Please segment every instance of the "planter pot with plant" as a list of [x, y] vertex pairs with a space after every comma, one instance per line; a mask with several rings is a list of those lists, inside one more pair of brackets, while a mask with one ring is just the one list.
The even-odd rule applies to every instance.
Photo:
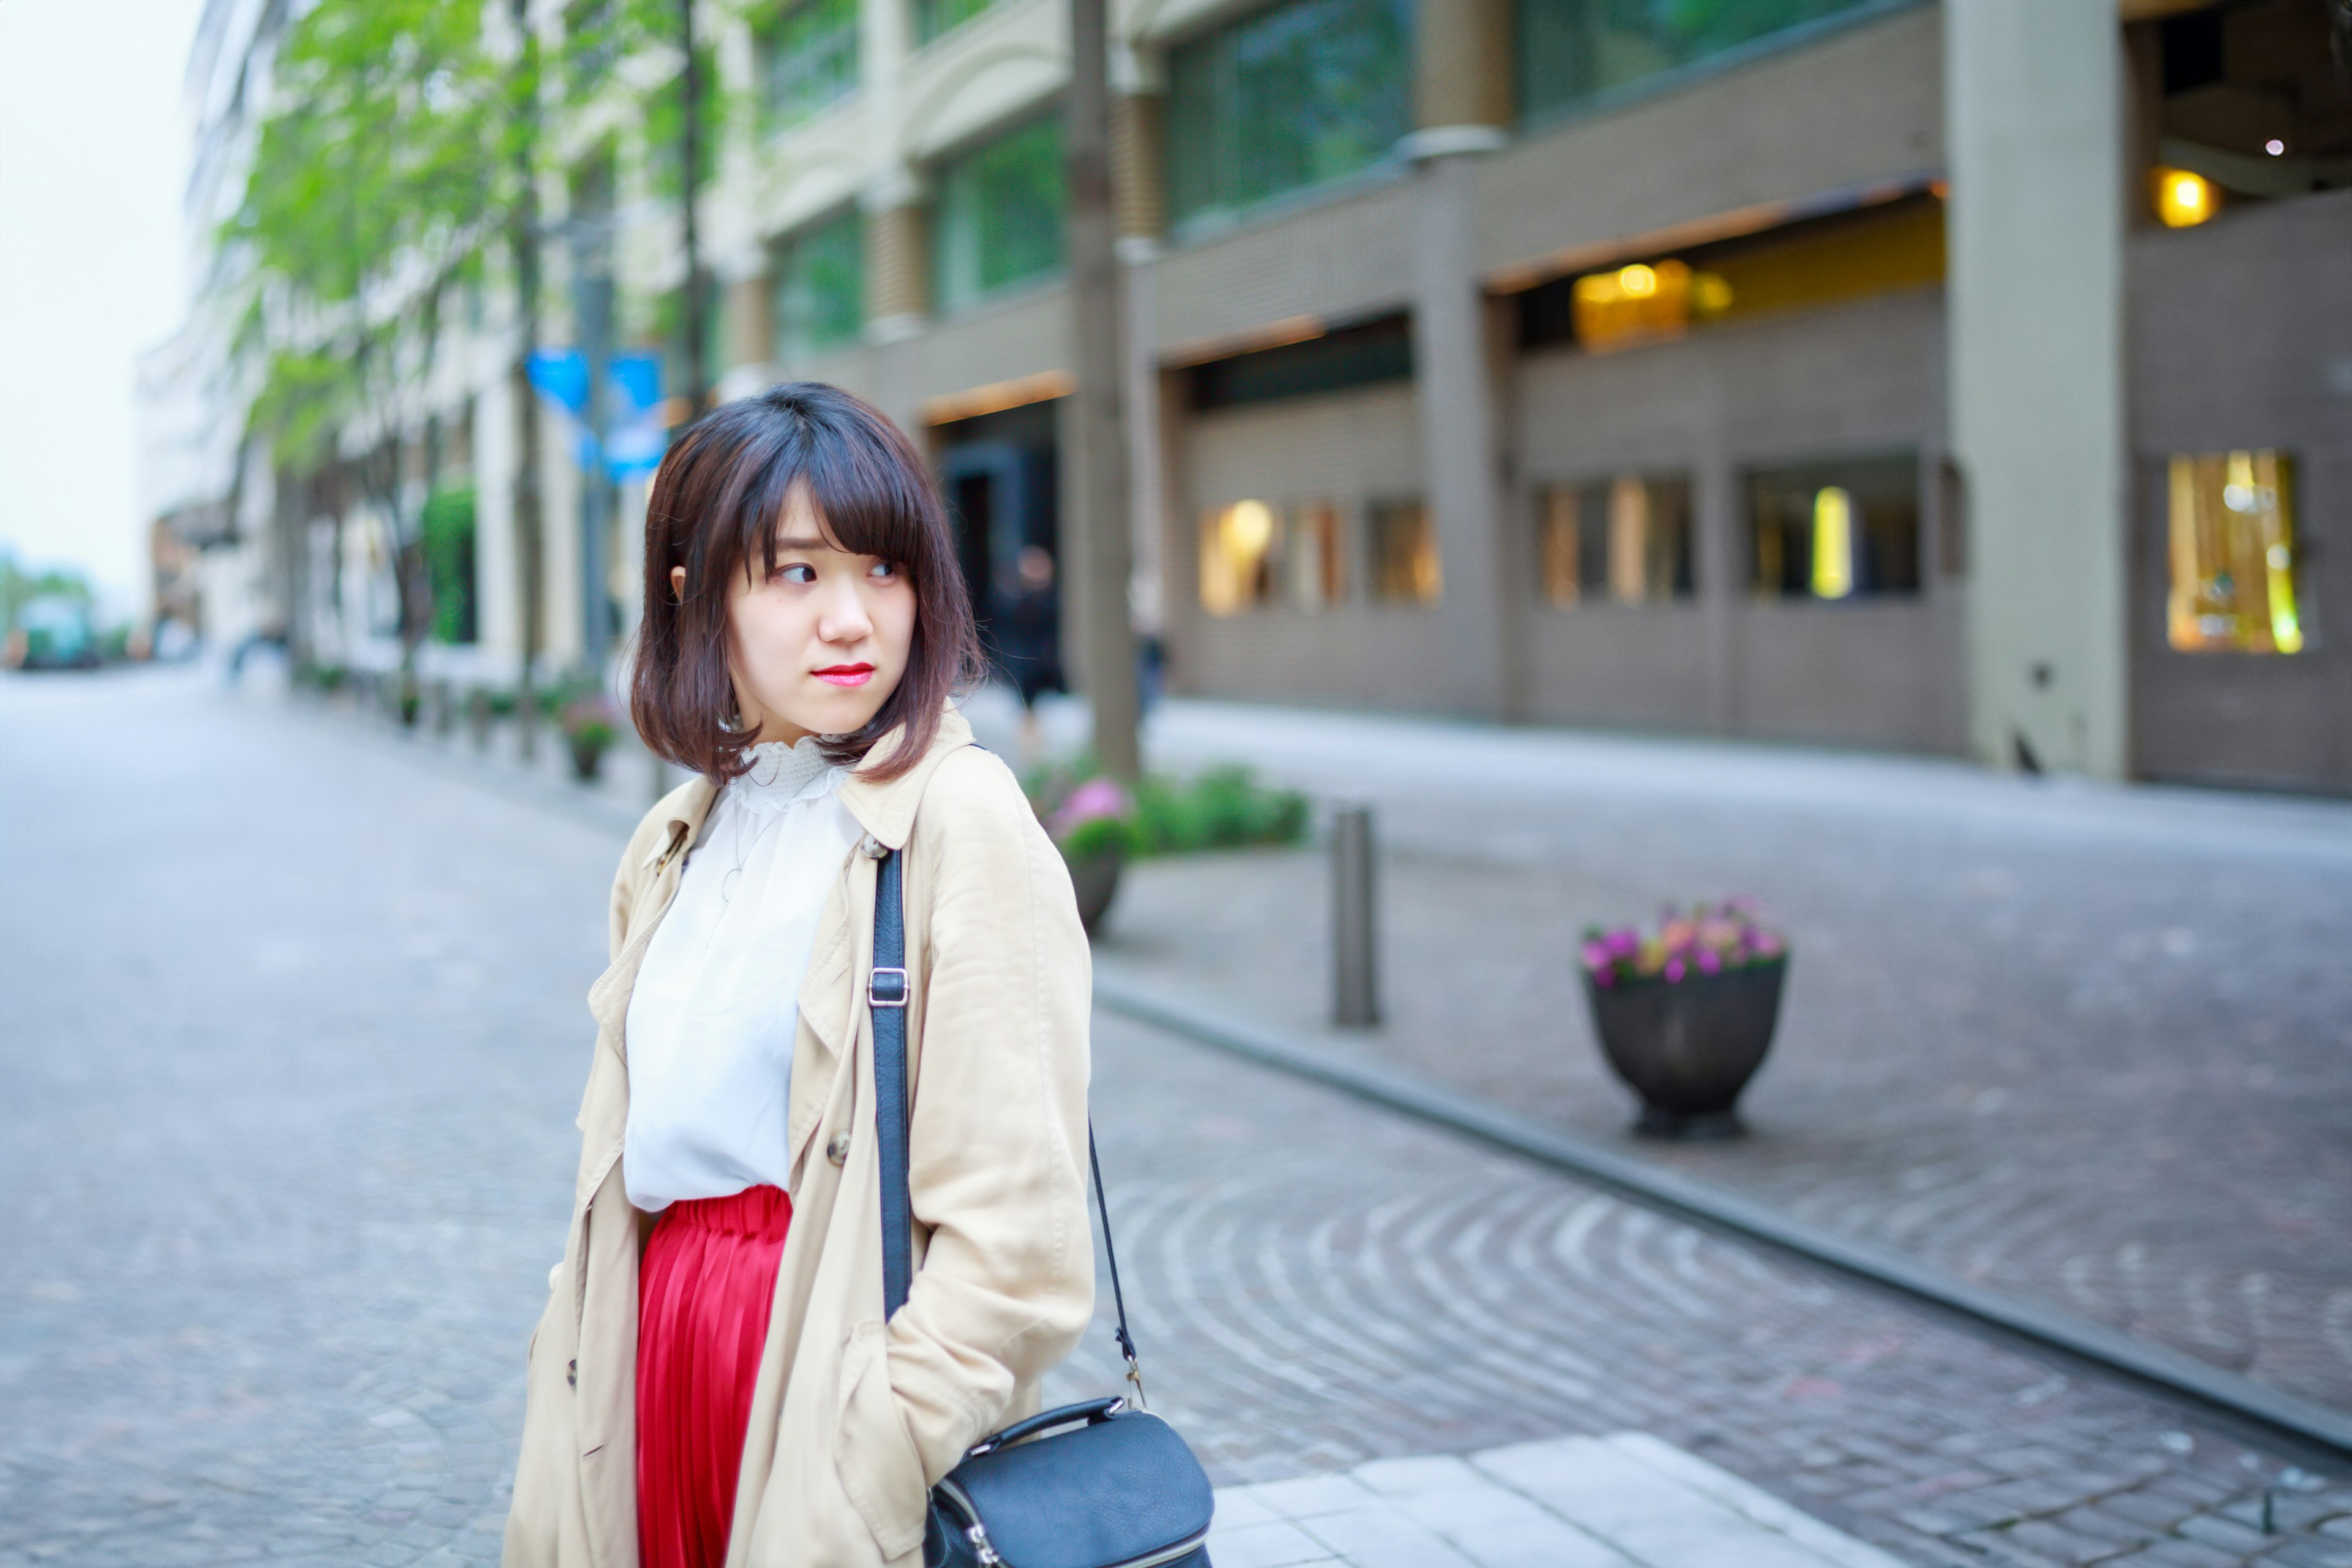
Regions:
[[1737, 899], [1680, 913], [1669, 909], [1656, 931], [1589, 929], [1582, 946], [1582, 970], [1596, 1031], [1612, 1068], [1641, 1097], [1643, 1109], [1634, 1129], [1643, 1135], [1694, 1139], [1732, 1136], [1744, 1131], [1735, 1110], [1738, 1097], [1763, 1060], [1772, 1039], [1789, 961], [1789, 947], [1780, 933], [1759, 923], [1748, 901]]
[[1117, 892], [1121, 869], [1134, 849], [1136, 838], [1132, 797], [1115, 780], [1098, 775], [1076, 785], [1042, 818], [1069, 869], [1083, 924], [1090, 937], [1106, 916]]
[[600, 775], [602, 758], [618, 736], [618, 713], [612, 700], [597, 690], [573, 696], [558, 709], [557, 722], [569, 749], [575, 776], [583, 783], [593, 782]]

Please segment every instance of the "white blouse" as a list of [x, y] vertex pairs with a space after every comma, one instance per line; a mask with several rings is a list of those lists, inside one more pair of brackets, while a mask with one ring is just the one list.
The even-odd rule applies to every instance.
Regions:
[[758, 1184], [785, 1185], [788, 1173], [788, 1095], [799, 991], [823, 909], [862, 830], [836, 796], [846, 770], [828, 764], [811, 737], [792, 747], [774, 742], [753, 747], [751, 771], [726, 784], [688, 855], [677, 894], [647, 948], [631, 997], [625, 1025], [630, 1094], [623, 1161], [627, 1196], [641, 1210], [659, 1210], [677, 1201], [730, 1195]]

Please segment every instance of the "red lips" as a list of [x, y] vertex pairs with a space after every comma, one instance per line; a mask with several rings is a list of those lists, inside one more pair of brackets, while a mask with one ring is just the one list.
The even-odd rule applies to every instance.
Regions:
[[834, 666], [817, 669], [813, 672], [816, 678], [830, 684], [842, 687], [855, 687], [863, 685], [873, 677], [876, 666], [863, 662]]

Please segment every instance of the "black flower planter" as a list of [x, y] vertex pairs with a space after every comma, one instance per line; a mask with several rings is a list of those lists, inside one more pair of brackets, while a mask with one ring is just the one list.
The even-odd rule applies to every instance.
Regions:
[[567, 742], [575, 776], [582, 783], [593, 783], [600, 777], [602, 758], [605, 750], [604, 742], [572, 738]]
[[1727, 1138], [1744, 1131], [1734, 1109], [1738, 1096], [1760, 1066], [1773, 1037], [1788, 961], [1784, 956], [1709, 975], [1696, 973], [1673, 984], [1659, 978], [1629, 980], [1604, 988], [1585, 977], [1597, 1034], [1614, 1071], [1642, 1098], [1643, 1110], [1633, 1130], [1645, 1136], [1688, 1139]]
[[1087, 934], [1093, 937], [1115, 898], [1124, 858], [1115, 853], [1100, 853], [1066, 861], [1083, 925]]

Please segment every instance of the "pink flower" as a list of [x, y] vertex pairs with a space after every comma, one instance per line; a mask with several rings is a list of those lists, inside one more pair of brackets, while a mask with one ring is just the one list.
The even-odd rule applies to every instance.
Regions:
[[1664, 969], [1664, 979], [1670, 983], [1679, 982], [1685, 974], [1685, 965], [1681, 958], [1676, 957], [1668, 959]]
[[1099, 776], [1077, 785], [1053, 814], [1047, 825], [1050, 835], [1060, 838], [1087, 822], [1103, 818], [1123, 816], [1130, 810], [1128, 794], [1112, 779]]
[[1698, 953], [1697, 962], [1699, 969], [1704, 973], [1710, 974], [1718, 973], [1722, 967], [1722, 959], [1717, 952], [1711, 948], [1703, 950]]
[[1582, 958], [1587, 968], [1597, 972], [1611, 967], [1612, 956], [1605, 944], [1598, 941], [1586, 942], [1582, 949]]
[[1592, 983], [1602, 988], [1612, 988], [1615, 983], [1615, 973], [1612, 967], [1595, 968], [1591, 973]]

